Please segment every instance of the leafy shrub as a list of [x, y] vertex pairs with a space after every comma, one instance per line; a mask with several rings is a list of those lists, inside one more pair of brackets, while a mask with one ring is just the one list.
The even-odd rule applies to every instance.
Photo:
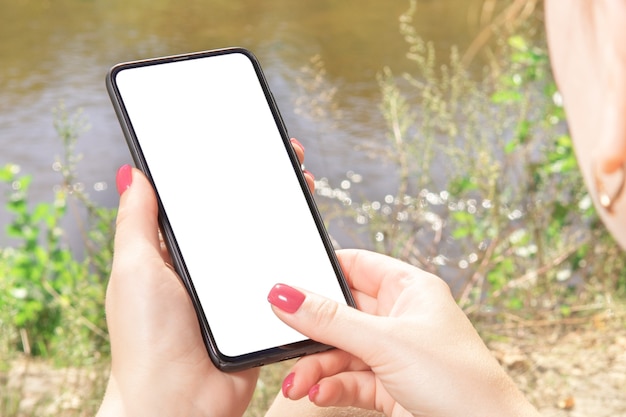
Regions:
[[[16, 243], [10, 247], [0, 248], [0, 355], [19, 349], [28, 354], [52, 358], [59, 363], [74, 364], [89, 363], [97, 359], [101, 352], [107, 350], [108, 338], [105, 328], [104, 309], [104, 295], [112, 254], [112, 236], [115, 211], [95, 206], [77, 182], [76, 169], [80, 156], [76, 154], [75, 145], [79, 135], [87, 126], [79, 112], [69, 116], [64, 107], [55, 109], [55, 128], [63, 143], [64, 155], [55, 162], [55, 169], [61, 173], [61, 184], [56, 188], [54, 201], [30, 204], [28, 192], [32, 177], [21, 174], [19, 166], [10, 163], [0, 168], [0, 181], [7, 186], [5, 209], [11, 218], [5, 231]], [[88, 212], [85, 223], [81, 228], [85, 231], [84, 238], [86, 253], [83, 259], [78, 259], [67, 246], [62, 221], [68, 213], [68, 206], [73, 200]]]
[[[599, 221], [579, 173], [560, 98], [550, 72], [546, 46], [518, 26], [518, 33], [508, 34], [496, 46], [492, 60], [479, 79], [470, 74], [457, 49], [453, 48], [448, 60], [440, 66], [432, 45], [420, 38], [411, 23], [416, 2], [411, 0], [411, 7], [400, 19], [400, 29], [408, 44], [407, 58], [415, 65], [415, 71], [398, 77], [387, 67], [378, 76], [382, 97], [381, 109], [388, 127], [388, 148], [383, 158], [395, 166], [397, 187], [375, 201], [355, 197], [361, 176], [351, 172], [338, 188], [323, 178], [317, 182], [317, 193], [337, 203], [325, 208], [331, 219], [340, 218], [344, 224], [370, 237], [366, 246], [402, 259], [446, 278], [451, 284], [461, 305], [470, 311], [481, 307], [554, 311], [558, 314], [570, 314], [570, 303], [585, 303], [590, 299], [572, 297], [586, 294], [591, 297], [606, 291], [622, 291], [626, 283], [626, 263], [619, 249]], [[591, 284], [595, 291], [583, 292]]]

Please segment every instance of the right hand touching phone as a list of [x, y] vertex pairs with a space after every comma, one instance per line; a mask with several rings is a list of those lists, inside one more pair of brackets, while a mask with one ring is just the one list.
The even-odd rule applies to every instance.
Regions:
[[358, 250], [343, 250], [338, 252], [339, 259], [360, 311], [336, 303], [309, 292], [279, 284], [271, 290], [268, 298], [276, 315], [287, 324], [311, 338], [334, 346], [338, 349], [300, 359], [283, 383], [283, 394], [292, 400], [307, 397], [318, 406], [352, 406], [380, 411], [391, 417], [410, 416], [534, 416], [538, 415], [496, 361], [452, 296], [446, 283], [437, 277], [397, 260], [375, 253]]

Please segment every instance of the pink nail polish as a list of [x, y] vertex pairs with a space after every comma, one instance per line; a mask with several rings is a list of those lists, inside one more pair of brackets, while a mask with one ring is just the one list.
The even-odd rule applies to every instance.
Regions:
[[127, 164], [120, 167], [117, 172], [116, 179], [116, 184], [118, 192], [120, 196], [131, 186], [132, 180], [132, 167]]
[[318, 394], [319, 394], [320, 386], [321, 385], [317, 384], [312, 387], [311, 388], [308, 393], [308, 397], [311, 402], [315, 402], [315, 400]]
[[305, 174], [308, 174], [314, 181], [315, 179], [315, 178], [313, 174], [309, 171], [307, 170], [303, 170], [304, 175]]
[[282, 388], [281, 388], [283, 396], [288, 399], [288, 393], [291, 388], [293, 385], [294, 379], [296, 374], [292, 372], [285, 378], [282, 384]]
[[304, 151], [305, 151], [305, 149], [303, 145], [296, 139], [295, 138], [291, 138], [290, 140], [292, 144], [296, 144], [297, 145]]
[[288, 313], [295, 313], [305, 300], [305, 294], [285, 284], [276, 284], [269, 293], [268, 300], [272, 305]]

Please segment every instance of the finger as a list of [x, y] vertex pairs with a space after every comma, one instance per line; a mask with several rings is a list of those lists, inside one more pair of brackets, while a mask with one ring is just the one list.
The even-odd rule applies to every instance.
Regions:
[[131, 246], [135, 248], [138, 241], [150, 248], [159, 252], [160, 248], [158, 218], [158, 211], [155, 193], [147, 178], [138, 170], [125, 164], [118, 172], [116, 180], [118, 185], [118, 189], [121, 193], [116, 225], [115, 250], [115, 255], [127, 253], [126, 248]]
[[306, 170], [303, 170], [304, 175], [309, 189], [311, 192], [312, 194], [315, 190], [315, 178], [313, 175], [313, 174]]
[[295, 152], [298, 158], [300, 164], [304, 164], [305, 153], [305, 149], [303, 145], [295, 138], [291, 138], [290, 141]]
[[277, 284], [271, 289], [268, 299], [275, 314], [284, 322], [291, 327], [314, 340], [336, 347], [357, 357], [372, 366], [374, 364], [367, 360], [376, 356], [377, 348], [372, 345], [372, 340], [382, 340], [389, 329], [385, 318], [366, 314], [346, 305], [337, 303], [321, 296], [282, 284]]
[[366, 313], [379, 315], [379, 305], [377, 299], [369, 295], [359, 291], [351, 287], [351, 292], [355, 301], [357, 309]]
[[[301, 165], [304, 163], [305, 155], [305, 149], [303, 145], [295, 138], [291, 138], [290, 141], [299, 161]], [[308, 170], [303, 170], [304, 175], [309, 189], [313, 193], [315, 189], [315, 178]]]
[[[186, 297], [161, 298], [163, 294], [184, 294], [184, 290], [173, 272], [167, 268], [161, 254], [158, 232], [158, 208], [155, 194], [151, 185], [145, 176], [138, 170], [127, 165], [119, 169], [116, 179], [118, 190], [121, 194], [117, 219], [112, 270], [106, 296], [107, 321], [110, 329], [112, 347], [118, 352], [126, 350], [145, 353], [154, 347], [159, 334], [154, 331], [154, 326], [137, 326], [137, 323], [152, 323], [160, 310], [170, 311], [180, 305], [180, 299], [184, 301]], [[125, 347], [124, 341], [131, 340], [142, 343], [133, 343]], [[187, 309], [193, 311], [192, 307], [188, 305]]]
[[412, 280], [418, 275], [431, 275], [399, 260], [378, 253], [362, 250], [348, 249], [336, 251], [342, 269], [350, 287], [355, 289], [376, 299], [379, 298], [381, 288], [385, 288], [385, 292], [394, 297], [400, 294], [408, 282]]
[[316, 385], [311, 388], [308, 393], [309, 400], [318, 406], [322, 407], [339, 406], [351, 406], [364, 409], [383, 411], [376, 406], [379, 404], [387, 404], [389, 401], [380, 401], [380, 395], [388, 396], [383, 387], [377, 385], [377, 380], [371, 371], [361, 371], [359, 372], [346, 372], [322, 380]]
[[283, 380], [282, 391], [284, 396], [294, 400], [300, 399], [308, 395], [309, 390], [322, 379], [346, 371], [356, 371], [367, 370], [370, 368], [359, 359], [341, 350], [336, 349], [329, 351], [301, 358], [292, 368], [290, 374]]
[[[138, 170], [127, 165], [119, 169], [116, 180], [121, 194], [117, 218], [112, 272], [108, 289], [108, 295], [112, 295], [112, 292], [125, 293], [129, 296], [150, 283], [133, 282], [127, 278], [132, 276], [135, 281], [149, 278], [143, 272], [152, 265], [159, 267], [163, 266], [164, 261], [161, 255], [160, 242], [158, 234], [158, 208], [155, 194], [151, 185], [143, 174]], [[107, 297], [109, 303], [121, 297]], [[139, 258], [142, 262], [136, 262]]]

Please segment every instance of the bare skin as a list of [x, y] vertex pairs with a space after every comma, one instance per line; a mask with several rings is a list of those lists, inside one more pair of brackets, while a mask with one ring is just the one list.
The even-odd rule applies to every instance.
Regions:
[[[272, 306], [279, 319], [313, 338], [335, 346], [339, 349], [299, 360], [282, 388], [288, 399], [277, 399], [268, 416], [291, 415], [327, 416], [340, 411], [312, 406], [350, 406], [373, 410], [389, 416], [536, 416], [536, 410], [527, 402], [493, 358], [440, 279], [389, 257], [363, 251], [341, 251], [338, 255], [356, 297], [360, 311], [333, 303], [303, 289], [284, 287], [267, 291], [294, 291], [302, 296], [296, 308], [287, 312], [280, 306]], [[237, 374], [223, 375], [212, 366], [202, 343], [191, 303], [178, 279], [167, 264], [167, 256], [161, 250], [157, 229], [156, 201], [151, 187], [140, 172], [132, 170], [117, 179], [122, 192], [115, 245], [115, 258], [107, 298], [107, 318], [111, 339], [113, 363], [108, 389], [98, 415], [188, 415], [241, 416], [251, 397], [259, 371], [253, 370]], [[620, 186], [626, 163], [626, 42], [626, 3], [622, 0], [546, 0], [547, 27], [552, 65], [563, 98], [580, 166], [602, 219], [622, 247], [626, 248], [626, 193]], [[341, 408], [341, 415], [365, 416], [367, 412]], [[305, 150], [296, 140], [292, 144], [302, 162]], [[314, 178], [307, 172], [307, 181], [312, 188]]]

